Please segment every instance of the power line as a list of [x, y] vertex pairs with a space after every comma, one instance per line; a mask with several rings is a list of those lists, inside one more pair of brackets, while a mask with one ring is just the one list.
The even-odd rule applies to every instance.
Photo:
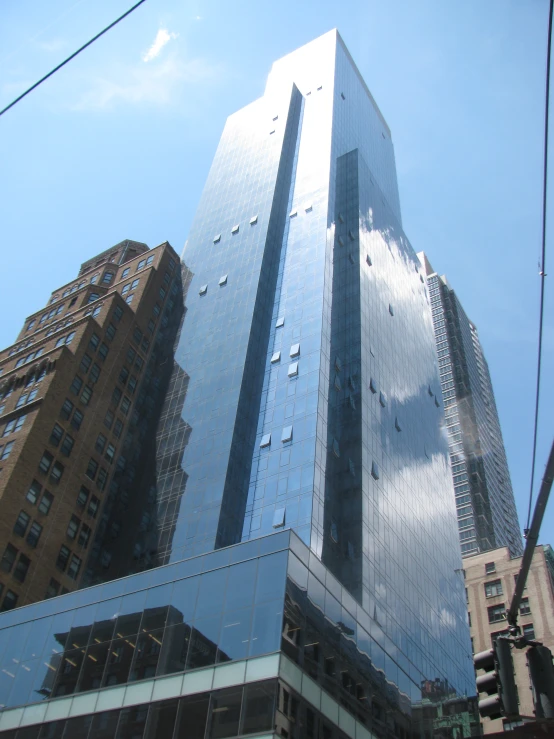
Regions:
[[546, 268], [546, 222], [547, 188], [548, 141], [549, 119], [549, 102], [552, 32], [552, 27], [554, 0], [550, 0], [548, 35], [546, 79], [545, 112], [544, 147], [543, 180], [542, 223], [542, 245], [540, 269], [541, 286], [540, 293], [539, 326], [537, 372], [535, 407], [534, 429], [531, 476], [528, 513], [526, 529], [529, 530], [536, 461], [540, 390], [544, 307]]
[[20, 95], [8, 105], [0, 111], [0, 116], [14, 106], [32, 91], [45, 81], [69, 62], [122, 20], [133, 12], [137, 8], [147, 0], [140, 0], [128, 10], [82, 46], [67, 58]]

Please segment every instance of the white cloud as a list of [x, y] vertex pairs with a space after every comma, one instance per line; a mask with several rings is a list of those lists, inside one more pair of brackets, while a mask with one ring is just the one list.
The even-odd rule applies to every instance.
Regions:
[[72, 107], [75, 110], [108, 110], [118, 103], [129, 104], [146, 104], [160, 106], [165, 106], [187, 99], [185, 92], [192, 87], [204, 84], [217, 78], [220, 74], [220, 70], [203, 59], [184, 60], [174, 56], [157, 65], [144, 65], [124, 66], [117, 69], [112, 69], [104, 75], [94, 78], [90, 87]]
[[148, 62], [157, 57], [166, 44], [171, 40], [177, 38], [179, 34], [171, 33], [166, 29], [163, 28], [158, 30], [157, 34], [153, 43], [148, 50], [142, 57], [144, 62]]

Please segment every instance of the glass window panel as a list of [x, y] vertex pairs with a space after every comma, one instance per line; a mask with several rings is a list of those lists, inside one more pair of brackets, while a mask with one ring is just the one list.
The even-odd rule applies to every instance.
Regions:
[[270, 682], [246, 685], [244, 691], [244, 704], [242, 722], [242, 729], [241, 733], [247, 734], [262, 731], [269, 731], [273, 728], [275, 704], [276, 686], [276, 682], [272, 681]]
[[282, 629], [283, 607], [283, 599], [281, 599], [260, 604], [255, 606], [254, 610], [251, 634], [250, 651], [250, 656], [254, 656], [276, 651], [279, 649]]
[[115, 634], [119, 637], [123, 637], [133, 635], [138, 633], [144, 607], [146, 596], [146, 592], [142, 592], [134, 593], [124, 596], [121, 601], [120, 612], [116, 623]]
[[213, 693], [210, 708], [210, 723], [208, 736], [212, 739], [221, 739], [238, 735], [240, 714], [242, 699], [242, 688], [232, 688]]
[[144, 735], [144, 739], [157, 739], [164, 738], [171, 739], [176, 721], [179, 702], [175, 700], [165, 701], [151, 705], [148, 720], [146, 731]]
[[189, 645], [191, 638], [191, 627], [186, 623], [181, 623], [166, 628], [163, 639], [162, 648], [157, 669], [157, 675], [164, 675], [182, 671], [185, 669]]
[[145, 728], [149, 705], [142, 705], [134, 707], [123, 709], [120, 716], [118, 727], [115, 739], [142, 739]]
[[229, 572], [226, 596], [224, 606], [225, 610], [234, 610], [253, 603], [257, 569], [257, 560], [252, 560], [230, 567]]
[[107, 663], [110, 645], [106, 643], [89, 646], [85, 656], [79, 682], [78, 690], [83, 691], [96, 689], [101, 687], [105, 667]]
[[248, 608], [224, 613], [222, 621], [219, 642], [219, 648], [216, 661], [221, 662], [246, 658], [248, 654], [251, 618], [252, 612], [252, 608]]
[[118, 710], [94, 714], [90, 735], [96, 739], [113, 739], [116, 732], [120, 711]]
[[127, 682], [130, 668], [136, 644], [136, 637], [129, 637], [125, 639], [116, 639], [111, 643], [104, 680], [104, 686], [118, 685]]
[[139, 634], [137, 641], [132, 667], [129, 676], [129, 681], [140, 680], [153, 677], [155, 676], [162, 645], [164, 630], [160, 629]]
[[191, 620], [195, 610], [200, 577], [196, 576], [179, 581], [174, 584], [171, 602], [172, 606], [169, 612], [168, 624]]
[[55, 697], [72, 694], [76, 688], [84, 655], [84, 649], [74, 649], [65, 652], [54, 679], [54, 685], [52, 689], [52, 697]]
[[93, 716], [91, 715], [87, 715], [68, 719], [63, 737], [74, 739], [87, 739], [92, 722]]
[[212, 665], [216, 663], [216, 655], [221, 623], [221, 615], [213, 617], [208, 617], [195, 621], [187, 660], [187, 669], [192, 669]]
[[255, 599], [255, 603], [259, 603], [265, 600], [270, 600], [283, 595], [286, 577], [287, 559], [288, 552], [284, 551], [268, 556], [259, 558]]
[[226, 583], [229, 568], [223, 568], [202, 575], [198, 595], [195, 614], [196, 619], [203, 616], [211, 615], [222, 612], [225, 597]]
[[180, 701], [177, 724], [174, 736], [174, 739], [204, 739], [205, 736], [209, 704], [209, 694], [200, 694], [182, 698]]

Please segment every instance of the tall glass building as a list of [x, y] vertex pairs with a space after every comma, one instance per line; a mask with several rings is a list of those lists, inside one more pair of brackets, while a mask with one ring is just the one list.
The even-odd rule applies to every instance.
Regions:
[[515, 502], [488, 365], [484, 356], [476, 327], [468, 318], [457, 296], [444, 276], [440, 276], [435, 272], [424, 252], [418, 255], [425, 273], [430, 297], [437, 350], [455, 494], [462, 556], [467, 556], [504, 546], [508, 547], [512, 556], [521, 556], [523, 552], [521, 535]]
[[[87, 569], [90, 587], [0, 614], [0, 739], [168, 737], [194, 739], [236, 737], [320, 739], [473, 735], [475, 687], [451, 477], [430, 308], [419, 261], [402, 230], [392, 141], [389, 129], [337, 32], [332, 31], [274, 64], [263, 97], [228, 118], [185, 249], [186, 302], [165, 397], [159, 401], [153, 470], [129, 477], [139, 487], [148, 484], [149, 526], [139, 527], [121, 517], [115, 535], [109, 519], [118, 509], [116, 491]], [[137, 435], [128, 446], [129, 456], [151, 441]]]

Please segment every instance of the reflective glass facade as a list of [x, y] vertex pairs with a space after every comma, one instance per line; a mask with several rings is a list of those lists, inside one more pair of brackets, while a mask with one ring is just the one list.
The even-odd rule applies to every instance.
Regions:
[[445, 278], [440, 276], [434, 271], [425, 254], [419, 255], [425, 273], [430, 297], [438, 358], [457, 509], [460, 543], [463, 557], [507, 545], [513, 557], [523, 554], [519, 523], [490, 375], [475, 325], [468, 318], [459, 300]]
[[[155, 478], [143, 476], [151, 525], [127, 570], [165, 565], [0, 616], [0, 640], [4, 637], [1, 729], [23, 732], [33, 725], [66, 721], [55, 736], [66, 736], [68, 722], [80, 716], [85, 737], [109, 704], [117, 736], [124, 736], [130, 704], [148, 706], [133, 736], [148, 736], [158, 701], [174, 699], [172, 736], [178, 736], [181, 705], [195, 690], [208, 696], [201, 738], [260, 733], [255, 721], [249, 729], [247, 687], [271, 679], [271, 729], [281, 737], [421, 737], [455, 714], [462, 736], [471, 736], [472, 718], [468, 702], [475, 690], [453, 495], [431, 315], [419, 262], [402, 229], [391, 133], [336, 30], [275, 63], [263, 97], [228, 118], [184, 252], [186, 296], [167, 392], [156, 399]], [[217, 728], [218, 690], [245, 685], [234, 698], [232, 727]], [[36, 645], [34, 639], [36, 619], [45, 619]], [[177, 693], [167, 694], [168, 680], [178, 681]], [[48, 706], [39, 718], [38, 701]]]

